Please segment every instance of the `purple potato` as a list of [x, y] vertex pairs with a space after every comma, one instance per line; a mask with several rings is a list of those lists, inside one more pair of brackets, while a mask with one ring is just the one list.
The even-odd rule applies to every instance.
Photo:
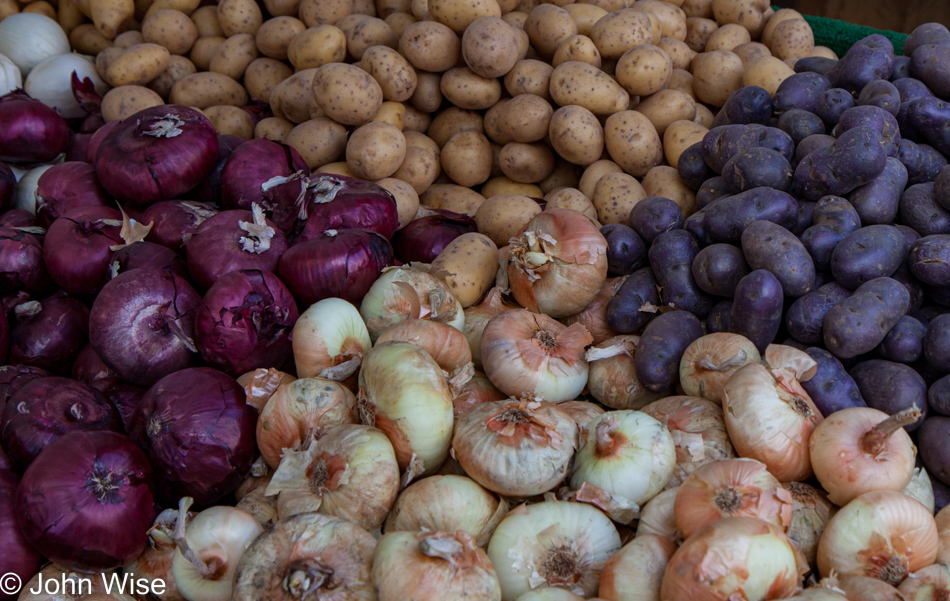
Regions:
[[815, 280], [815, 266], [812, 258], [798, 237], [780, 225], [765, 220], [754, 222], [744, 229], [741, 238], [742, 252], [752, 270], [767, 270], [775, 276], [781, 284], [784, 294], [792, 298], [800, 297], [814, 288]]
[[797, 201], [798, 207], [798, 217], [795, 225], [789, 230], [794, 234], [799, 237], [810, 227], [813, 225], [814, 213], [817, 203], [812, 201], [804, 200]]
[[648, 197], [637, 202], [631, 210], [628, 220], [629, 225], [647, 245], [651, 245], [659, 234], [676, 229], [681, 229], [684, 221], [684, 217], [681, 209], [672, 199], [664, 197]]
[[925, 421], [918, 433], [918, 447], [920, 455], [929, 474], [944, 484], [950, 486], [950, 447], [947, 443], [950, 438], [950, 417], [934, 416]]
[[832, 253], [831, 262], [831, 269], [836, 281], [847, 288], [854, 289], [871, 280], [892, 275], [904, 261], [908, 249], [904, 234], [894, 226], [886, 225], [870, 225], [852, 232], [837, 245]]
[[913, 52], [919, 47], [931, 44], [939, 44], [950, 45], [950, 31], [942, 24], [934, 22], [929, 22], [916, 27], [906, 38], [904, 44], [904, 52], [906, 56], [912, 56]]
[[758, 86], [745, 86], [732, 93], [713, 120], [712, 127], [730, 124], [748, 124], [752, 123], [766, 125], [772, 115], [772, 99], [767, 90]]
[[[772, 99], [772, 106], [775, 113], [780, 115], [791, 110], [798, 109], [810, 112], [815, 112], [820, 96], [831, 87], [829, 80], [821, 74], [816, 72], [805, 71], [790, 76], [781, 82]], [[800, 59], [800, 63], [807, 59]]]
[[928, 326], [923, 341], [923, 354], [929, 364], [938, 372], [943, 374], [950, 373], [950, 314], [943, 314], [932, 320]]
[[826, 75], [833, 87], [842, 88], [853, 94], [857, 94], [865, 85], [876, 79], [888, 79], [893, 71], [895, 58], [893, 45], [889, 39], [879, 34], [872, 34], [853, 44], [847, 52]]
[[843, 132], [831, 147], [821, 148], [804, 157], [795, 169], [794, 182], [791, 191], [793, 195], [816, 201], [827, 195], [842, 196], [861, 186], [870, 182], [885, 169], [887, 156], [885, 139], [878, 131], [870, 127], [857, 127]]
[[846, 298], [851, 295], [851, 291], [845, 288], [836, 282], [830, 282], [805, 294], [794, 301], [789, 308], [785, 318], [786, 329], [793, 338], [803, 343], [812, 345], [822, 342], [822, 326], [824, 318], [832, 308]]
[[923, 236], [943, 234], [950, 234], [950, 211], [937, 204], [934, 182], [912, 185], [906, 189], [901, 197], [899, 207], [899, 214], [902, 223], [914, 229]]
[[859, 216], [863, 225], [891, 224], [897, 216], [901, 197], [908, 179], [907, 170], [900, 160], [889, 156], [885, 161], [885, 169], [868, 183], [853, 190], [848, 196], [849, 200]]
[[778, 279], [769, 271], [761, 269], [750, 272], [737, 285], [730, 315], [730, 331], [744, 336], [754, 343], [760, 353], [764, 353], [767, 346], [773, 342], [781, 326], [784, 297], [782, 286]]
[[707, 293], [717, 296], [726, 297], [733, 297], [739, 281], [751, 271], [746, 262], [741, 249], [731, 244], [718, 243], [702, 248], [693, 261], [691, 271], [696, 284]]
[[660, 393], [670, 389], [678, 379], [680, 362], [687, 347], [694, 341], [703, 335], [703, 328], [696, 316], [687, 311], [671, 311], [659, 315], [648, 324], [641, 335], [634, 359], [634, 366], [637, 378], [643, 387], [651, 392]]
[[943, 167], [934, 181], [934, 199], [943, 208], [950, 210], [950, 167]]
[[889, 79], [890, 82], [900, 81], [901, 79], [910, 78], [910, 58], [906, 56], [896, 55], [895, 58], [894, 68]]
[[796, 165], [810, 153], [823, 148], [832, 146], [835, 142], [836, 138], [827, 134], [814, 134], [807, 137], [800, 142], [796, 148], [794, 159], [794, 165]]
[[944, 416], [950, 416], [950, 374], [938, 380], [931, 385], [928, 391], [928, 402], [930, 409]]
[[730, 318], [733, 301], [730, 299], [725, 299], [716, 303], [713, 307], [706, 319], [706, 327], [707, 333], [725, 332], [729, 332]]
[[916, 48], [911, 55], [910, 74], [914, 77], [923, 81], [939, 98], [950, 99], [950, 45], [940, 44], [926, 44]]
[[946, 286], [950, 280], [950, 234], [930, 235], [921, 238], [911, 244], [908, 259], [908, 266], [912, 275], [922, 282], [934, 286]]
[[696, 142], [681, 153], [677, 163], [677, 170], [681, 178], [686, 185], [695, 192], [699, 190], [703, 183], [717, 174], [706, 164], [702, 151], [702, 142]]
[[917, 320], [906, 314], [888, 333], [878, 347], [877, 351], [882, 358], [891, 361], [908, 364], [913, 363], [922, 356], [923, 348], [923, 339], [928, 329]]
[[876, 106], [864, 105], [851, 108], [842, 113], [838, 123], [832, 132], [836, 137], [840, 138], [844, 132], [859, 127], [870, 127], [880, 132], [884, 139], [888, 156], [896, 157], [901, 136], [900, 128], [896, 117], [887, 111]]
[[825, 57], [813, 56], [815, 57], [805, 57], [800, 59], [795, 62], [794, 69], [796, 73], [815, 73], [824, 76], [837, 63], [837, 59], [833, 59]]
[[[801, 241], [813, 259], [817, 270], [824, 271], [830, 270], [832, 252], [841, 240], [861, 227], [861, 219], [852, 204], [845, 199], [835, 196], [825, 196], [816, 203], [812, 218], [812, 225], [801, 233]], [[798, 204], [803, 204], [808, 201], [803, 201]]]
[[906, 288], [894, 279], [881, 277], [862, 284], [852, 295], [835, 305], [826, 315], [822, 323], [824, 343], [827, 349], [837, 357], [847, 359], [870, 352], [881, 342], [889, 331], [907, 312], [910, 302], [910, 296]]
[[639, 236], [630, 228], [623, 224], [616, 223], [603, 226], [600, 231], [607, 241], [608, 245], [607, 255], [608, 265], [608, 275], [612, 277], [627, 275], [641, 268], [646, 262], [647, 247]]
[[809, 380], [801, 382], [802, 386], [810, 396], [821, 413], [825, 417], [836, 411], [847, 408], [867, 406], [855, 381], [848, 373], [843, 364], [833, 355], [823, 348], [811, 347], [804, 351], [817, 362], [816, 374]]
[[652, 271], [649, 267], [644, 267], [629, 275], [608, 303], [606, 310], [606, 319], [609, 326], [614, 330], [623, 334], [630, 334], [640, 330], [654, 317], [655, 313], [641, 310], [645, 305], [659, 306], [660, 300], [657, 288], [657, 284]]
[[696, 239], [701, 246], [705, 246], [711, 243], [705, 230], [704, 222], [705, 216], [705, 209], [699, 209], [684, 220], [683, 229], [691, 233]]
[[895, 116], [898, 112], [901, 101], [900, 93], [896, 87], [889, 81], [882, 79], [878, 79], [870, 82], [862, 89], [856, 102], [857, 106], [874, 106], [882, 109]]
[[779, 118], [777, 123], [778, 127], [790, 135], [796, 145], [809, 136], [817, 134], [823, 134], [827, 131], [824, 122], [814, 113], [799, 109], [791, 109], [782, 114]]
[[902, 104], [897, 118], [903, 133], [906, 128], [908, 136], [929, 144], [944, 155], [950, 155], [950, 103], [935, 97], [920, 97]]
[[827, 90], [820, 95], [813, 111], [816, 114], [823, 120], [828, 128], [832, 128], [837, 124], [842, 113], [847, 110], [855, 106], [854, 98], [851, 93], [846, 90], [835, 87]]
[[729, 159], [743, 151], [751, 148], [760, 147], [767, 148], [778, 151], [790, 161], [794, 153], [794, 143], [789, 135], [779, 129], [756, 124], [746, 125], [727, 125], [714, 128], [705, 134], [703, 141], [703, 155], [707, 163], [715, 172], [720, 173]]
[[920, 97], [933, 96], [932, 91], [921, 81], [912, 77], [908, 77], [892, 82], [900, 95], [901, 104]]
[[711, 177], [701, 184], [696, 194], [695, 201], [697, 209], [701, 209], [708, 206], [714, 201], [729, 195], [725, 181], [719, 174]]
[[798, 222], [798, 205], [794, 197], [789, 193], [764, 187], [760, 187], [720, 199], [714, 204], [705, 207], [704, 227], [710, 240], [735, 244], [740, 242], [744, 229], [753, 222], [763, 220], [776, 223], [788, 229], [795, 227]]
[[935, 181], [940, 172], [947, 164], [947, 159], [928, 144], [919, 144], [907, 139], [902, 139], [899, 145], [897, 157], [905, 167], [908, 175], [907, 183], [911, 185]]
[[791, 182], [793, 171], [789, 162], [781, 153], [765, 148], [751, 148], [732, 157], [723, 167], [722, 176], [727, 188], [733, 193], [740, 193], [754, 188], [767, 187], [783, 191], [787, 190]]
[[906, 431], [913, 431], [923, 423], [927, 413], [927, 386], [923, 378], [909, 365], [880, 359], [873, 359], [860, 363], [848, 371], [858, 386], [867, 405], [891, 415], [907, 409], [918, 408], [922, 414], [919, 420], [905, 427]]
[[692, 234], [682, 229], [662, 233], [655, 239], [649, 250], [649, 260], [660, 289], [660, 298], [663, 304], [690, 312], [701, 318], [705, 318], [714, 303], [713, 298], [697, 286], [692, 276], [691, 267], [693, 261], [700, 250], [699, 244]]

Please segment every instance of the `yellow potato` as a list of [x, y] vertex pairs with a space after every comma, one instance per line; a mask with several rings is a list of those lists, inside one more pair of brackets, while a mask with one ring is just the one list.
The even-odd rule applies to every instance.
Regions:
[[399, 229], [403, 228], [415, 218], [420, 204], [419, 197], [415, 190], [406, 182], [392, 177], [377, 180], [375, 183], [390, 192], [393, 196], [396, 202], [399, 225]]
[[498, 79], [481, 77], [465, 66], [448, 70], [441, 76], [440, 87], [443, 96], [458, 107], [471, 110], [484, 110], [497, 103], [501, 96], [501, 84]]
[[351, 171], [346, 162], [334, 162], [321, 166], [313, 171], [317, 173], [327, 173], [349, 177], [356, 177], [356, 175]]
[[353, 0], [353, 14], [364, 14], [368, 16], [375, 17], [376, 15], [376, 9], [374, 0]]
[[577, 187], [589, 199], [593, 197], [595, 191], [596, 185], [600, 178], [608, 173], [623, 172], [623, 169], [616, 163], [608, 159], [601, 159], [589, 165], [585, 169], [580, 179]]
[[[134, 17], [135, 7], [133, 0], [88, 0], [89, 16], [98, 30], [107, 38], [111, 39], [130, 28]], [[83, 5], [79, 4], [81, 10]]]
[[610, 156], [624, 171], [637, 177], [642, 177], [653, 167], [663, 160], [662, 147], [658, 133], [647, 117], [643, 114], [633, 110], [615, 112], [606, 120], [604, 128], [605, 146]]
[[248, 102], [248, 95], [245, 89], [236, 81], [224, 75], [210, 72], [200, 72], [185, 77], [177, 81], [172, 87], [169, 97], [170, 104], [179, 104], [202, 109], [212, 106], [222, 105], [245, 106]]
[[593, 27], [590, 35], [604, 59], [619, 59], [627, 50], [641, 44], [653, 43], [653, 27], [649, 13], [632, 8], [623, 8], [609, 13], [596, 22]]
[[406, 155], [406, 142], [403, 133], [390, 123], [379, 121], [367, 123], [358, 128], [351, 134], [346, 146], [346, 161], [351, 170], [361, 179], [376, 180], [391, 176], [401, 166]]
[[[85, 16], [73, 0], [60, 0], [58, 4], [58, 12], [55, 8], [51, 17], [57, 21], [64, 31], [69, 36], [75, 28], [79, 26], [85, 22]], [[45, 4], [52, 9], [52, 7], [49, 3], [43, 2]], [[1, 21], [4, 16], [0, 16]]]
[[294, 74], [278, 84], [271, 90], [269, 103], [274, 116], [286, 119], [297, 125], [310, 119], [312, 105], [316, 104], [312, 90], [313, 82], [317, 69], [305, 69]]
[[309, 27], [325, 24], [335, 25], [340, 20], [353, 13], [353, 0], [299, 0], [299, 18]]
[[660, 165], [653, 168], [642, 180], [642, 186], [647, 196], [660, 196], [672, 199], [680, 208], [685, 218], [695, 211], [695, 193], [684, 184], [675, 168], [664, 165]]
[[394, 49], [398, 47], [399, 35], [384, 21], [374, 17], [366, 17], [344, 32], [346, 36], [346, 52], [357, 60], [362, 58], [363, 54], [368, 48], [376, 46], [386, 46]]
[[708, 129], [712, 127], [715, 116], [710, 109], [701, 103], [697, 103], [696, 107], [697, 111], [694, 122]]
[[501, 77], [508, 73], [519, 59], [519, 44], [517, 31], [499, 17], [486, 16], [476, 20], [464, 31], [461, 41], [462, 56], [470, 69], [479, 76], [489, 78]]
[[556, 66], [565, 62], [574, 61], [586, 62], [600, 69], [602, 62], [600, 54], [596, 46], [589, 37], [581, 35], [575, 35], [563, 41], [558, 47], [554, 54], [551, 65]]
[[684, 151], [695, 143], [700, 142], [708, 131], [708, 128], [701, 125], [692, 120], [673, 121], [667, 128], [663, 136], [663, 147], [666, 160], [669, 165], [674, 166], [678, 166], [678, 160], [683, 151]]
[[244, 85], [252, 99], [269, 104], [272, 92], [279, 84], [293, 75], [292, 69], [284, 63], [278, 60], [270, 58], [257, 58], [249, 64], [244, 75]]
[[550, 93], [553, 101], [562, 106], [573, 104], [585, 107], [597, 116], [609, 115], [625, 109], [630, 101], [629, 94], [612, 78], [601, 70], [586, 63], [573, 61], [562, 64], [555, 68], [551, 75]]
[[254, 37], [249, 34], [238, 34], [229, 38], [219, 46], [209, 65], [209, 71], [226, 75], [235, 80], [241, 80], [247, 68], [258, 56], [258, 52]]
[[255, 125], [249, 113], [238, 107], [225, 105], [223, 106], [215, 106], [209, 107], [203, 111], [206, 116], [215, 128], [219, 135], [234, 135], [246, 139], [252, 139], [254, 136], [254, 131]]
[[432, 184], [424, 193], [420, 194], [420, 203], [431, 208], [441, 209], [464, 214], [474, 217], [479, 206], [485, 202], [485, 197], [470, 188], [449, 183], [443, 184]]
[[329, 63], [317, 69], [313, 79], [313, 92], [317, 105], [331, 118], [344, 125], [361, 125], [370, 121], [377, 112], [382, 102], [382, 89], [373, 77], [355, 65], [339, 63]]
[[86, 55], [97, 55], [101, 52], [112, 46], [112, 41], [107, 38], [91, 23], [83, 23], [74, 28], [69, 35], [70, 47], [79, 52]]
[[505, 88], [511, 96], [526, 94], [533, 94], [550, 101], [550, 88], [551, 76], [554, 68], [550, 65], [541, 61], [532, 59], [525, 59], [517, 62], [514, 66], [504, 77]]
[[244, 33], [254, 36], [263, 22], [263, 16], [260, 8], [255, 0], [219, 0], [217, 13], [218, 21], [226, 37]]
[[483, 120], [483, 133], [493, 142], [500, 144], [504, 144], [511, 141], [506, 129], [502, 129], [502, 122], [505, 118], [505, 108], [510, 99], [502, 98], [501, 100], [486, 111]]
[[501, 195], [516, 195], [542, 198], [543, 193], [538, 185], [534, 184], [517, 182], [503, 175], [491, 178], [481, 187], [480, 192], [484, 197], [488, 198]]
[[476, 224], [479, 232], [489, 238], [498, 248], [507, 245], [510, 239], [516, 237], [528, 222], [537, 215], [541, 213], [541, 208], [535, 200], [526, 196], [518, 195], [499, 195], [488, 198], [479, 206], [475, 216]]
[[538, 96], [527, 94], [514, 97], [504, 105], [499, 126], [508, 141], [527, 143], [537, 142], [543, 140], [547, 134], [550, 122], [554, 111], [549, 102]]
[[688, 69], [690, 63], [692, 59], [693, 52], [685, 42], [671, 38], [663, 38], [658, 42], [657, 46], [670, 57], [672, 68], [683, 69]]
[[289, 60], [296, 70], [312, 68], [318, 68], [330, 63], [338, 63], [344, 60], [347, 50], [346, 39], [342, 31], [334, 25], [325, 24], [309, 28], [299, 33], [289, 42], [286, 51]]
[[172, 55], [184, 55], [188, 53], [198, 36], [197, 28], [192, 20], [185, 13], [175, 10], [158, 10], [146, 19], [142, 26], [142, 35], [145, 42], [153, 43], [166, 47]]
[[771, 46], [772, 36], [775, 29], [782, 21], [793, 19], [803, 19], [803, 15], [794, 9], [784, 8], [775, 12], [768, 20], [761, 33], [760, 40], [764, 45]]
[[[154, 0], [150, 5], [142, 17], [143, 22], [152, 16], [156, 12], [160, 10], [176, 10], [190, 16], [199, 6], [200, 0]], [[137, 18], [138, 16], [138, 9], [140, 2], [136, 2]]]
[[456, 134], [463, 131], [483, 132], [483, 118], [480, 113], [455, 107], [448, 107], [433, 119], [427, 131], [427, 136], [441, 148]]
[[680, 5], [687, 17], [711, 18], [714, 16], [712, 8], [712, 0], [684, 0]]
[[684, 41], [690, 49], [696, 52], [703, 52], [710, 37], [717, 30], [719, 26], [714, 20], [707, 18], [691, 17], [686, 20], [687, 30], [687, 36]]
[[778, 24], [772, 32], [771, 44], [769, 46], [774, 56], [780, 59], [803, 57], [810, 56], [815, 46], [813, 32], [810, 25], [803, 19], [788, 19]]
[[648, 196], [643, 187], [632, 175], [625, 173], [608, 173], [599, 179], [594, 192], [592, 203], [597, 212], [597, 219], [603, 225], [618, 223], [627, 223], [632, 209], [638, 202]]
[[166, 48], [157, 44], [143, 43], [127, 49], [118, 54], [108, 67], [104, 79], [113, 86], [143, 86], [157, 77], [167, 69], [170, 62], [170, 53]]
[[298, 19], [290, 16], [278, 16], [265, 21], [258, 30], [255, 36], [256, 44], [261, 54], [267, 57], [278, 60], [288, 60], [288, 48], [295, 37], [307, 29], [306, 25]]
[[433, 73], [439, 73], [449, 70], [457, 64], [461, 56], [461, 41], [458, 35], [444, 24], [431, 21], [421, 21], [406, 28], [399, 40], [398, 50], [416, 69]]
[[413, 131], [421, 133], [425, 132], [431, 122], [431, 117], [428, 113], [421, 111], [411, 104], [405, 105], [406, 109], [406, 116], [404, 122], [404, 131]]
[[383, 19], [400, 37], [401, 37], [406, 28], [419, 21], [410, 13], [393, 13]]
[[744, 69], [741, 59], [736, 55], [727, 51], [715, 51], [698, 55], [693, 63], [693, 90], [696, 96], [700, 101], [720, 108], [733, 92], [742, 87], [742, 80]]
[[407, 146], [406, 156], [402, 164], [392, 176], [408, 184], [418, 195], [426, 191], [440, 174], [440, 164], [437, 156], [427, 149], [417, 146]]
[[416, 88], [418, 81], [416, 72], [406, 59], [395, 50], [386, 46], [379, 45], [368, 48], [364, 51], [361, 58], [360, 67], [374, 78], [380, 86], [384, 100], [403, 102], [409, 100]]
[[226, 38], [217, 36], [211, 36], [207, 37], [199, 37], [192, 46], [189, 56], [189, 58], [199, 71], [208, 71], [211, 61], [216, 54], [218, 49], [226, 40]]
[[514, 10], [509, 12], [503, 12], [501, 19], [516, 29], [519, 29], [523, 31], [524, 22], [526, 21], [528, 12]]
[[709, 52], [720, 50], [732, 51], [737, 46], [751, 42], [751, 36], [748, 30], [741, 25], [735, 24], [726, 24], [721, 26], [709, 36], [704, 51]]
[[199, 38], [211, 36], [225, 37], [224, 32], [220, 25], [217, 15], [218, 5], [209, 5], [198, 8], [190, 14], [190, 18], [194, 23], [198, 32]]
[[555, 151], [566, 160], [577, 165], [589, 165], [601, 157], [604, 149], [604, 133], [603, 128], [595, 115], [584, 107], [572, 105], [562, 107], [555, 111], [550, 120], [549, 132], [550, 142]]
[[442, 93], [440, 88], [441, 78], [440, 74], [418, 71], [417, 74], [417, 83], [410, 100], [411, 103], [415, 108], [424, 113], [432, 113], [438, 110], [443, 101]]
[[774, 95], [782, 81], [783, 81], [795, 73], [791, 67], [781, 60], [775, 57], [765, 57], [747, 66], [743, 78], [743, 86], [750, 86], [752, 85], [761, 87], [768, 91], [770, 95]]
[[171, 55], [168, 68], [160, 75], [148, 83], [147, 87], [157, 93], [163, 98], [167, 99], [175, 82], [187, 76], [197, 72], [196, 66], [188, 59], [182, 56]]
[[658, 92], [641, 100], [634, 110], [645, 115], [653, 125], [659, 136], [663, 137], [668, 126], [675, 121], [686, 120], [692, 120], [696, 113], [696, 103], [692, 97], [681, 91], [666, 89]]
[[446, 284], [463, 308], [471, 307], [479, 301], [495, 283], [495, 277], [498, 267], [498, 248], [492, 240], [484, 234], [472, 232], [463, 234], [449, 243], [431, 263], [431, 272], [438, 275]]
[[547, 58], [552, 57], [560, 44], [565, 40], [578, 34], [577, 25], [571, 16], [566, 10], [552, 4], [539, 4], [530, 11], [524, 25], [524, 30], [528, 37], [531, 45], [540, 56]]
[[680, 69], [673, 69], [669, 79], [667, 82], [666, 89], [679, 91], [684, 93], [695, 99], [696, 99], [695, 93], [693, 87], [694, 76], [688, 71]]
[[401, 131], [403, 130], [404, 126], [406, 111], [405, 105], [399, 102], [389, 101], [384, 101], [379, 110], [372, 120], [374, 122], [382, 121], [391, 124]]
[[144, 35], [141, 31], [132, 30], [124, 32], [116, 37], [113, 43], [116, 47], [126, 49], [136, 45], [141, 44], [146, 42]]
[[760, 59], [771, 56], [771, 52], [766, 45], [756, 42], [748, 42], [740, 45], [731, 50], [733, 53], [739, 56], [746, 68], [751, 64]]
[[617, 62], [615, 70], [615, 78], [631, 96], [647, 96], [656, 93], [665, 86], [672, 72], [673, 66], [671, 57], [664, 51], [658, 47], [651, 44], [643, 44], [630, 49], [621, 56]]
[[551, 174], [542, 180], [537, 184], [541, 191], [541, 196], [549, 192], [554, 189], [564, 187], [577, 187], [579, 183], [579, 178], [581, 170], [580, 166], [569, 162], [560, 157], [555, 157], [555, 166]]
[[559, 208], [571, 209], [581, 213], [593, 220], [597, 222], [598, 216], [596, 210], [590, 199], [576, 188], [563, 187], [552, 191], [544, 196], [546, 203], [546, 209]]
[[839, 57], [837, 55], [831, 48], [824, 46], [814, 46], [812, 53], [808, 56], [817, 57], [822, 57], [829, 58], [837, 61]]
[[273, 117], [268, 117], [261, 120], [255, 125], [254, 134], [254, 138], [262, 138], [285, 143], [288, 136], [294, 128], [294, 124], [284, 119]]
[[577, 33], [581, 35], [590, 36], [593, 26], [600, 18], [607, 14], [606, 10], [593, 4], [579, 3], [572, 3], [563, 7], [575, 22], [577, 29]]
[[144, 109], [165, 104], [162, 98], [154, 91], [144, 87], [135, 85], [113, 87], [103, 97], [101, 105], [101, 112], [103, 119], [107, 122], [124, 119]]
[[337, 161], [343, 156], [347, 146], [347, 131], [343, 126], [327, 118], [318, 118], [306, 121], [296, 126], [286, 135], [285, 143], [297, 150], [308, 166], [312, 170]]
[[712, 8], [715, 19], [721, 24], [738, 24], [751, 33], [760, 29], [763, 22], [763, 13], [769, 6], [768, 0], [712, 0]]
[[553, 153], [547, 145], [542, 143], [528, 144], [510, 142], [502, 148], [499, 157], [499, 166], [504, 175], [513, 180], [524, 183], [534, 183], [539, 182], [550, 175], [554, 169], [555, 159]]
[[428, 0], [428, 8], [434, 20], [449, 27], [457, 34], [462, 34], [471, 23], [482, 17], [501, 17], [501, 11], [496, 0], [467, 0], [463, 2], [458, 0]]
[[462, 186], [471, 187], [481, 184], [490, 177], [492, 165], [492, 154], [488, 139], [481, 133], [473, 131], [462, 131], [452, 136], [442, 148], [440, 159], [443, 171], [453, 182]]
[[639, 9], [652, 14], [659, 20], [660, 24], [661, 36], [681, 41], [685, 40], [687, 31], [685, 22], [686, 16], [682, 9], [666, 1], [652, 0], [638, 0], [631, 5], [631, 8]]
[[411, 13], [411, 0], [378, 0], [376, 3], [377, 12], [379, 17], [385, 18], [394, 13]]

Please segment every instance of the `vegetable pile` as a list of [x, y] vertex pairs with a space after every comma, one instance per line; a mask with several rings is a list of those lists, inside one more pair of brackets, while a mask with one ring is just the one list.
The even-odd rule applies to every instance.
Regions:
[[756, 0], [689, 0], [547, 4], [531, 0], [223, 0], [219, 2], [102, 0], [0, 0], [0, 448], [0, 572], [22, 579], [23, 593], [0, 589], [0, 600], [298, 600], [695, 601], [733, 599], [945, 600], [950, 593], [950, 59], [950, 30], [931, 22], [909, 35], [901, 57], [882, 35], [867, 36], [840, 58], [818, 46], [801, 14]]

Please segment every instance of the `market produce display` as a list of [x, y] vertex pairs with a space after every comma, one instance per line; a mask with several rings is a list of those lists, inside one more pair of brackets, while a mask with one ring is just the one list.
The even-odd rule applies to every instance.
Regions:
[[918, 27], [897, 50], [885, 35], [866, 35], [840, 55], [820, 46], [802, 14], [757, 0], [638, 0], [634, 1], [442, 0], [0, 0], [0, 524], [0, 601], [458, 600], [512, 601], [947, 600], [950, 585], [950, 31], [935, 22]]

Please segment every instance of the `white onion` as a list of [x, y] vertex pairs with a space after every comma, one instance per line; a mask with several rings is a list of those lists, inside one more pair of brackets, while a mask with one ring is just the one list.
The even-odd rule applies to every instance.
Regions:
[[55, 109], [66, 119], [81, 118], [88, 114], [76, 100], [71, 87], [71, 76], [75, 72], [80, 81], [88, 77], [92, 81], [97, 93], [103, 96], [110, 87], [100, 77], [93, 62], [88, 58], [78, 54], [72, 53], [51, 56], [38, 63], [26, 78], [24, 89], [32, 97]]
[[22, 86], [22, 76], [19, 67], [3, 54], [0, 54], [0, 95], [4, 95]]
[[32, 69], [43, 60], [51, 56], [70, 53], [70, 47], [67, 35], [56, 21], [44, 15], [24, 12], [11, 15], [0, 21], [0, 53], [8, 57], [20, 70], [23, 76], [27, 76]]
[[48, 164], [33, 168], [26, 172], [18, 179], [16, 196], [14, 208], [25, 210], [32, 214], [35, 214], [36, 208], [36, 192], [39, 178], [43, 175], [43, 173], [54, 165]]

